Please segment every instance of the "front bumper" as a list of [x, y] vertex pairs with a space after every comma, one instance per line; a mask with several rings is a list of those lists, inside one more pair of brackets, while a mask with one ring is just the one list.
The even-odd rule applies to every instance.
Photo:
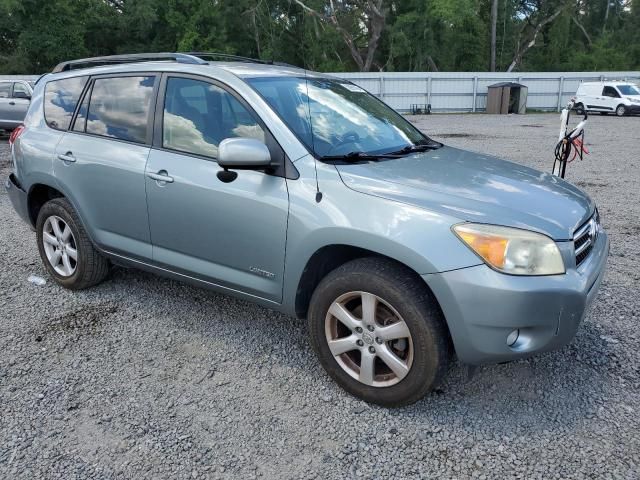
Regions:
[[[462, 362], [475, 365], [508, 361], [559, 348], [569, 343], [575, 335], [580, 324], [594, 300], [605, 272], [610, 240], [605, 232], [601, 231], [589, 256], [578, 268], [574, 266], [561, 275], [530, 277], [506, 275], [495, 271], [484, 265], [435, 274], [423, 275], [423, 279], [430, 287], [439, 301], [449, 327], [457, 355]], [[520, 329], [518, 339], [511, 347], [507, 343], [507, 336], [516, 329]], [[567, 242], [572, 247], [572, 242]]]
[[640, 114], [640, 104], [634, 104], [626, 106], [625, 105], [626, 113], [629, 114]]
[[7, 179], [5, 184], [5, 188], [12, 204], [15, 210], [23, 220], [32, 226], [32, 223], [29, 215], [28, 204], [28, 198], [27, 194], [23, 189], [13, 173], [11, 173]]

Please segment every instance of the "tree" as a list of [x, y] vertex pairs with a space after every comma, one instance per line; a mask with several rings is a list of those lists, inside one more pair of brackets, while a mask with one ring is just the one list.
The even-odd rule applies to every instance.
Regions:
[[506, 71], [511, 73], [522, 61], [523, 57], [529, 49], [535, 46], [543, 27], [551, 23], [568, 7], [569, 3], [565, 0], [560, 2], [544, 1], [531, 1], [523, 0], [521, 12], [526, 17], [518, 36], [515, 53], [511, 62]]
[[[304, 2], [300, 0], [294, 0], [305, 12], [320, 20], [325, 24], [331, 26], [342, 38], [360, 71], [369, 71], [372, 66], [382, 33], [385, 27], [387, 9], [384, 0], [330, 0], [328, 4], [321, 5], [321, 9], [317, 10], [310, 7]], [[359, 42], [363, 38], [367, 38], [363, 49], [359, 46]]]
[[491, 73], [496, 71], [496, 48], [497, 28], [498, 6], [498, 0], [492, 0], [491, 11], [491, 36], [490, 69]]
[[321, 71], [378, 70], [394, 71], [577, 70], [640, 69], [640, 0], [233, 0], [0, 0], [0, 73], [44, 73], [61, 61], [80, 57], [139, 52], [203, 50], [281, 61]]

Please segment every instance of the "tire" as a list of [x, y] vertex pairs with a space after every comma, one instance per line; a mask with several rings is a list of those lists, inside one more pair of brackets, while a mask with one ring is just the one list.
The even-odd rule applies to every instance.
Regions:
[[[439, 384], [448, 368], [452, 350], [450, 338], [443, 315], [435, 299], [419, 276], [405, 267], [385, 259], [371, 257], [351, 261], [335, 269], [322, 280], [312, 295], [308, 318], [311, 343], [324, 369], [344, 390], [365, 401], [387, 407], [399, 407], [414, 403]], [[376, 312], [375, 323], [369, 332], [363, 314], [365, 298], [376, 297], [376, 308], [367, 310]], [[347, 318], [359, 321], [350, 328], [329, 311], [343, 315], [341, 307], [353, 315]], [[404, 334], [386, 335], [383, 325], [401, 328], [410, 335], [405, 339]], [[369, 359], [372, 376], [366, 375], [361, 368], [365, 359]], [[335, 340], [342, 341], [348, 350], [340, 354]], [[391, 363], [402, 374], [398, 375], [389, 367]], [[362, 382], [363, 377], [371, 379], [369, 384]], [[397, 340], [386, 341], [387, 336]], [[360, 343], [352, 348], [353, 342]], [[390, 350], [395, 357], [389, 356]]]
[[[56, 198], [45, 203], [40, 210], [36, 224], [37, 240], [39, 252], [46, 269], [58, 284], [68, 289], [75, 290], [85, 289], [98, 284], [107, 276], [109, 269], [109, 262], [95, 248], [83, 227], [78, 215], [67, 200], [63, 198]], [[62, 234], [56, 235], [54, 225]], [[55, 267], [53, 262], [58, 257]], [[75, 260], [71, 252], [75, 252]], [[68, 263], [63, 262], [65, 256]], [[67, 226], [70, 230], [70, 235], [67, 231]]]
[[576, 105], [574, 109], [577, 115], [584, 115], [585, 113], [584, 105], [581, 103], [580, 103]]
[[616, 109], [616, 116], [621, 117], [626, 115], [626, 108], [625, 106], [621, 104], [622, 105], [618, 105]]

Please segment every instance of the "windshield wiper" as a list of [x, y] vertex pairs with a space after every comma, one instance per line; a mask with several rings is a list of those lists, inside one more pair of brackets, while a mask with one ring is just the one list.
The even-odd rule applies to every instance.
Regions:
[[348, 153], [339, 155], [329, 155], [321, 157], [320, 158], [321, 161], [341, 161], [352, 162], [385, 159], [399, 158], [399, 155], [394, 153], [392, 154], [369, 154], [364, 152], [358, 151], [353, 151]]
[[328, 155], [320, 158], [321, 161], [342, 161], [351, 162], [386, 159], [396, 159], [408, 154], [433, 150], [440, 148], [444, 145], [436, 142], [433, 142], [428, 144], [421, 144], [409, 145], [397, 151], [379, 154], [371, 154], [360, 151], [353, 151], [345, 154], [337, 155]]
[[391, 152], [390, 151], [389, 155], [395, 155], [393, 156], [404, 155], [414, 153], [422, 152], [430, 150], [435, 150], [441, 148], [443, 145], [440, 143], [435, 142], [427, 144], [421, 144], [409, 145], [397, 151]]

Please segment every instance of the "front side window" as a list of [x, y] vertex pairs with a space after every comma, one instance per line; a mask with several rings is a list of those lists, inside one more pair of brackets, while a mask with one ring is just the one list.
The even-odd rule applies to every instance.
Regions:
[[167, 81], [163, 120], [163, 147], [187, 153], [217, 158], [219, 143], [226, 138], [239, 137], [254, 138], [265, 142], [265, 133], [252, 114], [232, 95], [223, 89], [204, 81], [178, 77], [170, 77]]
[[318, 157], [349, 154], [351, 152], [360, 152], [374, 154], [396, 151], [405, 147], [430, 143], [430, 140], [426, 137], [395, 111], [373, 96], [354, 84], [336, 79], [318, 78], [278, 77], [257, 77], [247, 79], [248, 83], [264, 98], [288, 126], [309, 149]]
[[615, 88], [609, 86], [605, 86], [603, 90], [603, 96], [616, 98], [620, 96], [615, 89]]
[[67, 130], [71, 121], [76, 106], [88, 77], [84, 76], [52, 81], [48, 83], [45, 88], [44, 110], [45, 120], [48, 126], [55, 129], [63, 130]]
[[99, 78], [95, 80], [89, 102], [86, 123], [86, 132], [93, 134], [139, 143], [146, 143], [149, 118], [149, 109], [155, 80], [155, 76], [127, 76], [129, 77]]
[[632, 85], [618, 85], [618, 89], [622, 95], [628, 96], [639, 95], [640, 95], [640, 91], [636, 86]]
[[13, 92], [13, 96], [16, 98], [27, 98], [31, 96], [31, 95], [27, 87], [23, 83], [17, 82], [15, 84], [14, 82]]

